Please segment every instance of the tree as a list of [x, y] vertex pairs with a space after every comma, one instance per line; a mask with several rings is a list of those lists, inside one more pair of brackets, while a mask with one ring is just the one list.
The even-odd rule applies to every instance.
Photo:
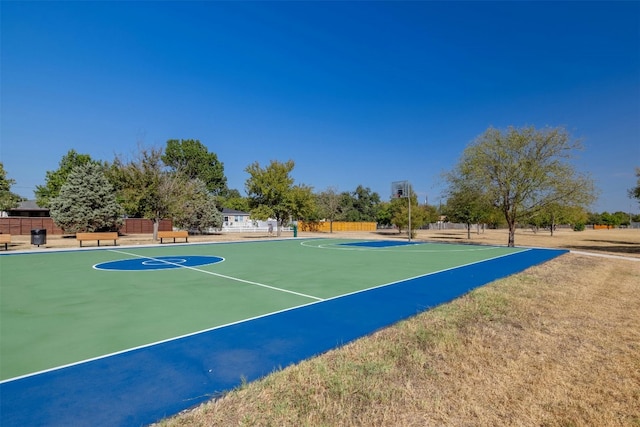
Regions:
[[302, 184], [292, 186], [288, 199], [290, 214], [292, 219], [302, 219], [304, 220], [317, 219], [315, 214], [317, 211], [316, 199], [314, 196], [312, 187]]
[[392, 203], [383, 201], [379, 204], [376, 219], [377, 223], [382, 226], [386, 226], [387, 227], [392, 225], [392, 220], [394, 212], [393, 213]]
[[[419, 206], [417, 196], [410, 185], [409, 188], [409, 197], [395, 198], [391, 200], [391, 209], [393, 213], [391, 221], [398, 229], [400, 234], [406, 227], [408, 234], [411, 238], [415, 237], [415, 231], [427, 222], [428, 218], [428, 211], [422, 207]], [[409, 208], [410, 210], [410, 216], [411, 222], [409, 225]], [[408, 206], [410, 202], [411, 207]]]
[[560, 224], [573, 224], [574, 226], [579, 225], [578, 228], [583, 228], [587, 217], [586, 213], [583, 207], [577, 206], [565, 205], [557, 203], [551, 203], [544, 208], [533, 213], [528, 222], [534, 227], [534, 231], [541, 227], [549, 229], [551, 237], [553, 235], [557, 225]]
[[230, 189], [222, 196], [218, 196], [216, 200], [217, 204], [220, 209], [225, 208], [247, 212], [250, 210], [249, 203], [247, 198], [241, 196], [238, 190], [234, 189]]
[[244, 170], [251, 176], [244, 182], [249, 201], [249, 205], [252, 218], [262, 220], [273, 218], [277, 221], [277, 235], [281, 236], [281, 227], [287, 224], [292, 217], [302, 217], [312, 206], [312, 194], [309, 187], [303, 186], [294, 186], [294, 180], [290, 175], [295, 165], [292, 160], [282, 163], [274, 160], [263, 169], [257, 161], [251, 164]]
[[51, 200], [59, 195], [62, 187], [66, 182], [69, 175], [74, 168], [89, 163], [100, 163], [91, 159], [90, 155], [77, 153], [73, 148], [64, 155], [59, 163], [59, 168], [54, 171], [46, 171], [45, 186], [36, 186], [35, 194], [37, 205], [44, 208], [49, 208]]
[[426, 224], [431, 224], [437, 222], [439, 219], [439, 215], [437, 207], [433, 205], [425, 204], [426, 205], [421, 205], [421, 208], [424, 209], [426, 217]]
[[15, 180], [8, 178], [2, 162], [0, 162], [0, 211], [6, 211], [13, 208], [17, 207], [23, 199], [21, 196], [10, 191], [11, 190], [11, 186], [15, 184]]
[[572, 139], [563, 128], [547, 128], [540, 130], [530, 127], [516, 128], [510, 127], [504, 131], [493, 128], [488, 129], [466, 148], [459, 163], [449, 177], [465, 181], [474, 187], [484, 189], [490, 200], [501, 212], [507, 223], [509, 229], [508, 246], [515, 246], [515, 232], [518, 221], [528, 218], [535, 212], [543, 209], [552, 203], [568, 204], [576, 206], [588, 206], [595, 198], [595, 191], [593, 182], [588, 176], [577, 173], [569, 162], [575, 150], [581, 148], [579, 141]]
[[459, 222], [466, 224], [467, 232], [467, 238], [471, 239], [471, 225], [476, 224], [485, 223], [492, 209], [491, 203], [481, 188], [474, 188], [466, 182], [461, 182], [455, 179], [455, 177], [450, 177], [454, 184], [450, 191], [450, 195], [445, 207], [445, 213], [450, 221]]
[[620, 225], [618, 217], [606, 211], [601, 214], [600, 218], [601, 220], [600, 224], [609, 226], [610, 227], [615, 227], [619, 225]]
[[75, 167], [68, 176], [66, 181], [60, 190], [59, 195], [50, 201], [50, 214], [54, 222], [66, 232], [70, 233], [81, 232], [108, 231], [117, 231], [122, 224], [122, 218], [123, 210], [116, 200], [114, 189], [105, 176], [103, 167], [95, 163], [87, 163]]
[[181, 199], [171, 204], [176, 208], [172, 215], [174, 220], [174, 224], [181, 228], [189, 230], [195, 230], [201, 233], [210, 228], [220, 228], [223, 220], [221, 212], [217, 209], [215, 197], [210, 194], [204, 182], [198, 179], [189, 180], [184, 187], [184, 191], [181, 195]]
[[340, 212], [340, 204], [341, 198], [335, 187], [328, 187], [327, 189], [317, 195], [317, 202], [319, 209], [319, 215], [323, 218], [329, 220], [330, 226], [330, 233], [333, 233], [333, 224]]
[[611, 215], [614, 219], [614, 222], [616, 226], [629, 226], [630, 224], [630, 218], [629, 213], [620, 211], [617, 211]]
[[637, 179], [636, 186], [633, 188], [629, 189], [628, 193], [630, 198], [635, 198], [640, 204], [640, 167], [636, 167], [635, 170], [635, 174]]
[[361, 221], [367, 221], [374, 222], [377, 220], [377, 216], [380, 203], [380, 197], [377, 192], [372, 192], [370, 188], [360, 185], [352, 192], [345, 192], [341, 193], [340, 212], [341, 213], [337, 219], [354, 222]]
[[588, 215], [587, 220], [587, 224], [595, 225], [599, 224], [603, 224], [602, 217], [603, 216], [599, 213], [593, 212], [589, 212]]
[[185, 176], [179, 173], [168, 171], [162, 160], [162, 149], [139, 147], [139, 152], [134, 160], [125, 161], [117, 156], [114, 163], [109, 169], [109, 177], [115, 185], [119, 197], [129, 216], [146, 218], [153, 220], [153, 239], [157, 241], [157, 236], [160, 220], [170, 217], [171, 213], [176, 211], [176, 203], [181, 200], [181, 195], [186, 193], [185, 187], [189, 181]]
[[218, 195], [224, 193], [227, 187], [227, 181], [225, 176], [223, 163], [219, 161], [215, 153], [210, 153], [206, 147], [198, 140], [177, 140], [173, 139], [168, 141], [162, 158], [163, 163], [174, 171], [185, 174], [190, 179], [199, 179], [204, 182], [209, 192]]
[[211, 227], [219, 227], [222, 223], [222, 216], [216, 207], [216, 199], [203, 181], [198, 178], [192, 178], [181, 169], [175, 169], [167, 167], [162, 160], [164, 156], [161, 148], [152, 148], [140, 147], [136, 158], [130, 161], [125, 161], [117, 157], [109, 169], [109, 177], [115, 184], [119, 199], [125, 207], [129, 216], [148, 218], [153, 221], [153, 239], [157, 241], [157, 236], [160, 220], [170, 218], [180, 227], [201, 232]]

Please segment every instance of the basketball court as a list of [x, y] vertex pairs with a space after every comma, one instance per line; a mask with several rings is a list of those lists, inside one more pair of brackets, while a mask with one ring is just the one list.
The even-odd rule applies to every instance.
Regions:
[[221, 395], [239, 385], [327, 351], [453, 299], [477, 287], [561, 255], [567, 251], [557, 250], [408, 242], [393, 240], [301, 239], [267, 240], [255, 242], [181, 244], [1, 254], [0, 259], [0, 425], [146, 425]]

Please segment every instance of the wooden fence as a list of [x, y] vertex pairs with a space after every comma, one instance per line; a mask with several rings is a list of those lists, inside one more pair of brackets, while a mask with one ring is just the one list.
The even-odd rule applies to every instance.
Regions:
[[[45, 229], [48, 235], [63, 235], [64, 233], [62, 229], [54, 224], [53, 220], [49, 217], [2, 217], [0, 220], [0, 233], [15, 235], [30, 235], [32, 229]], [[148, 219], [136, 218], [126, 218], [123, 225], [118, 231], [122, 234], [149, 234], [153, 233], [153, 221]], [[161, 220], [159, 226], [159, 231], [168, 231], [172, 230], [172, 220]]]
[[594, 230], [605, 229], [613, 229], [618, 227], [611, 225], [594, 224], [593, 227]]
[[[153, 221], [148, 219], [136, 218], [126, 218], [123, 227], [120, 228], [119, 232], [123, 234], [149, 234], [153, 233]], [[166, 220], [160, 220], [159, 227], [159, 231], [171, 231], [173, 228], [172, 220], [164, 219]]]
[[299, 221], [298, 226], [300, 231], [317, 232], [330, 232], [332, 230], [337, 232], [360, 231], [376, 231], [377, 227], [377, 222], [350, 222], [334, 221], [332, 225], [329, 221], [309, 222]]

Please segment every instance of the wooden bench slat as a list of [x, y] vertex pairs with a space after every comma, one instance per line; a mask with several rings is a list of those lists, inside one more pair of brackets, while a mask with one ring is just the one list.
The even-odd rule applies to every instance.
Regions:
[[158, 237], [160, 240], [161, 244], [163, 243], [163, 239], [168, 238], [173, 238], [173, 242], [175, 243], [176, 242], [176, 238], [184, 238], [186, 243], [188, 243], [188, 231], [184, 230], [180, 230], [176, 231], [158, 231]]
[[117, 232], [84, 232], [82, 233], [76, 233], [76, 238], [80, 243], [80, 247], [82, 247], [82, 242], [88, 240], [97, 240], [99, 247], [101, 240], [113, 240], [115, 245], [117, 245], [116, 241], [119, 237]]
[[0, 244], [4, 243], [5, 247], [5, 250], [8, 250], [8, 244], [11, 243], [11, 236], [10, 234], [6, 234], [2, 233], [4, 234], [0, 234]]

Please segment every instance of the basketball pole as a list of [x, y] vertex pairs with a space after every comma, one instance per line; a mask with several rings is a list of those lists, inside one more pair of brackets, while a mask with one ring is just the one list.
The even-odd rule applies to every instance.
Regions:
[[391, 183], [392, 192], [391, 190], [392, 197], [403, 198], [405, 197], [408, 198], [408, 241], [411, 242], [411, 190], [409, 180], [403, 181], [396, 181]]
[[409, 182], [407, 180], [407, 184], [408, 204], [408, 242], [411, 242], [411, 190]]

